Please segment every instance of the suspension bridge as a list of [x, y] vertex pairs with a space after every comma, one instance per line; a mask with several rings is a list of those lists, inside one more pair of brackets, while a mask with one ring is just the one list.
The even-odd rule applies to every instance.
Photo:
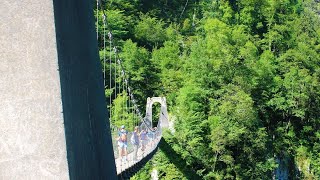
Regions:
[[[158, 148], [158, 144], [162, 137], [162, 130], [169, 126], [169, 119], [165, 97], [149, 97], [146, 101], [146, 107], [145, 116], [141, 111], [136, 98], [127, 73], [118, 54], [119, 49], [115, 45], [112, 35], [112, 31], [108, 26], [105, 14], [100, 15], [98, 9], [103, 8], [103, 4], [97, 1], [96, 11], [97, 23], [102, 17], [103, 28], [101, 32], [95, 30], [94, 3], [88, 1], [64, 0], [45, 0], [37, 2], [26, 0], [15, 2], [5, 0], [0, 2], [0, 11], [5, 15], [0, 18], [0, 39], [2, 43], [0, 50], [0, 99], [1, 103], [0, 109], [0, 179], [128, 179], [149, 161]], [[119, 134], [121, 125], [125, 125], [127, 137], [127, 153], [119, 152]], [[139, 146], [130, 142], [135, 126], [141, 139], [141, 132], [146, 133], [146, 138], [141, 140]], [[152, 120], [152, 107], [154, 103], [160, 103], [161, 107], [158, 122]], [[103, 63], [99, 63], [98, 48], [99, 39], [103, 44]]]
[[[106, 9], [100, 0], [97, 0], [96, 9], [96, 24], [97, 40], [99, 45], [99, 40], [103, 41], [103, 54], [102, 52], [103, 60], [103, 74], [105, 91], [112, 92], [107, 95], [109, 102], [109, 110], [110, 114], [109, 119], [112, 128], [115, 132], [110, 134], [114, 135], [113, 140], [113, 147], [115, 158], [117, 175], [119, 179], [127, 179], [141, 168], [153, 155], [156, 151], [162, 135], [162, 128], [167, 128], [169, 124], [169, 118], [167, 110], [166, 97], [157, 97], [147, 98], [145, 117], [143, 117], [138, 105], [137, 101], [133, 93], [133, 89], [129, 83], [130, 81], [120, 58], [119, 59], [118, 50], [114, 43], [112, 29], [108, 27], [107, 18], [105, 11]], [[119, 121], [124, 124], [127, 124], [129, 128], [129, 132], [127, 132], [127, 136], [131, 136], [133, 138], [134, 134], [133, 130], [135, 126], [138, 130], [137, 135], [141, 142], [136, 145], [128, 143], [128, 139], [125, 143], [127, 147], [125, 155], [122, 157], [120, 153], [121, 149], [119, 145], [120, 141], [118, 135], [121, 130], [122, 129], [115, 125]], [[160, 103], [161, 105], [158, 123], [156, 127], [153, 127], [152, 114], [152, 107], [154, 103]], [[99, 22], [100, 16], [99, 9], [102, 13], [102, 21], [103, 25], [102, 32], [103, 36], [99, 38]], [[120, 97], [121, 106], [118, 111], [116, 103], [111, 103]], [[107, 42], [109, 45], [109, 53], [107, 58], [106, 47]], [[142, 140], [142, 133], [147, 133], [146, 140]]]

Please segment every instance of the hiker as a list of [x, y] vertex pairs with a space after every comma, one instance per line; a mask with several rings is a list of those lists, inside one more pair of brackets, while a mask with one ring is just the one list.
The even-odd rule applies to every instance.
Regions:
[[126, 130], [124, 125], [122, 125], [120, 131], [118, 133], [119, 137], [118, 135], [118, 142], [119, 156], [123, 161], [127, 161], [126, 156], [127, 158], [127, 134], [128, 134], [127, 130]]
[[159, 137], [159, 132], [157, 128], [158, 127], [154, 127], [155, 135], [155, 140], [158, 141]]
[[146, 147], [148, 141], [147, 136], [147, 134], [146, 130], [143, 129], [140, 134], [141, 144], [142, 145], [141, 149], [144, 154], [144, 151]]
[[155, 129], [153, 128], [152, 127], [152, 131], [149, 132], [148, 135], [150, 142], [149, 143], [151, 147], [154, 145], [155, 133], [153, 130]]
[[139, 127], [137, 125], [134, 129], [134, 131], [131, 137], [131, 142], [133, 145], [134, 152], [132, 153], [134, 153], [133, 156], [133, 160], [136, 161], [138, 160], [137, 157], [138, 150], [140, 143]]

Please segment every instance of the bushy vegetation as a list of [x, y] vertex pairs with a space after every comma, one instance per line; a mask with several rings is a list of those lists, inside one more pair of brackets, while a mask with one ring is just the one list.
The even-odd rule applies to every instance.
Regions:
[[[115, 0], [104, 2], [109, 26], [112, 30], [123, 61], [139, 104], [143, 110], [147, 97], [166, 96], [170, 113], [175, 119], [175, 134], [167, 133], [161, 146], [162, 150], [156, 155], [152, 162], [158, 170], [160, 179], [271, 179], [274, 175], [274, 170], [279, 166], [279, 159], [287, 159], [290, 179], [320, 179], [320, 36], [319, 5], [316, 1], [310, 0], [178, 0], [169, 1], [165, 0]], [[109, 55], [109, 46], [104, 50], [100, 39], [101, 61], [104, 52]], [[142, 173], [146, 174], [154, 166], [148, 165], [149, 170], [144, 169]], [[99, 29], [102, 37], [102, 19], [100, 19]], [[149, 176], [137, 175], [138, 179], [149, 178]], [[110, 89], [105, 92], [110, 97]], [[116, 79], [111, 79], [113, 84]], [[106, 69], [110, 69], [108, 63]]]

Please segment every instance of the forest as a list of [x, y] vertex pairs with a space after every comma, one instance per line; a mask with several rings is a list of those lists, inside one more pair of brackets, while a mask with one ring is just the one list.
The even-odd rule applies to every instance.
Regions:
[[[153, 159], [131, 179], [150, 179], [150, 171], [157, 169], [159, 179], [169, 180], [176, 179], [278, 179], [282, 176], [288, 179], [320, 179], [320, 6], [318, 0], [116, 0], [106, 1], [102, 0], [103, 8], [94, 11], [99, 14], [98, 23], [100, 59], [102, 63], [106, 54], [114, 57], [114, 52], [110, 49], [108, 40], [106, 47], [103, 40], [104, 32], [112, 32], [114, 42], [117, 47], [139, 107], [144, 110], [147, 97], [164, 96], [167, 100], [170, 119], [174, 121], [175, 132], [165, 131], [159, 150]], [[111, 107], [113, 116], [119, 116], [119, 121], [111, 123], [119, 125], [136, 118], [129, 113], [123, 113], [121, 103], [127, 97], [124, 95], [112, 100], [114, 89], [106, 89], [107, 108]], [[106, 13], [107, 29], [103, 27], [102, 13]], [[116, 62], [104, 66], [105, 71], [114, 67]], [[113, 77], [106, 80], [106, 84], [117, 82]], [[113, 104], [108, 104], [111, 99]]]

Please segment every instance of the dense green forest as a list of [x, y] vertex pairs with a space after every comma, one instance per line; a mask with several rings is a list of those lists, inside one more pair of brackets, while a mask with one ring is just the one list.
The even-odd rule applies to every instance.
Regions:
[[[107, 32], [112, 31], [115, 45], [119, 48], [119, 55], [127, 72], [134, 93], [141, 109], [145, 108], [146, 98], [154, 96], [166, 96], [171, 120], [174, 120], [175, 133], [166, 132], [159, 151], [148, 165], [132, 179], [150, 179], [150, 171], [156, 168], [160, 179], [268, 179], [277, 178], [277, 171], [287, 172], [289, 179], [320, 179], [320, 23], [319, 19], [320, 5], [314, 0], [161, 0], [112, 0], [103, 2], [108, 24]], [[103, 54], [114, 56], [108, 45], [103, 49], [103, 35], [102, 10], [99, 10], [99, 42], [101, 61], [103, 61]], [[113, 106], [119, 106], [117, 114], [125, 119], [133, 119], [130, 114], [121, 114], [121, 100], [115, 98]], [[112, 93], [112, 89], [106, 89], [107, 99]], [[106, 70], [111, 67], [106, 63]], [[125, 123], [121, 121], [113, 124]], [[116, 79], [111, 79], [113, 84]], [[108, 78], [106, 84], [110, 83]]]

